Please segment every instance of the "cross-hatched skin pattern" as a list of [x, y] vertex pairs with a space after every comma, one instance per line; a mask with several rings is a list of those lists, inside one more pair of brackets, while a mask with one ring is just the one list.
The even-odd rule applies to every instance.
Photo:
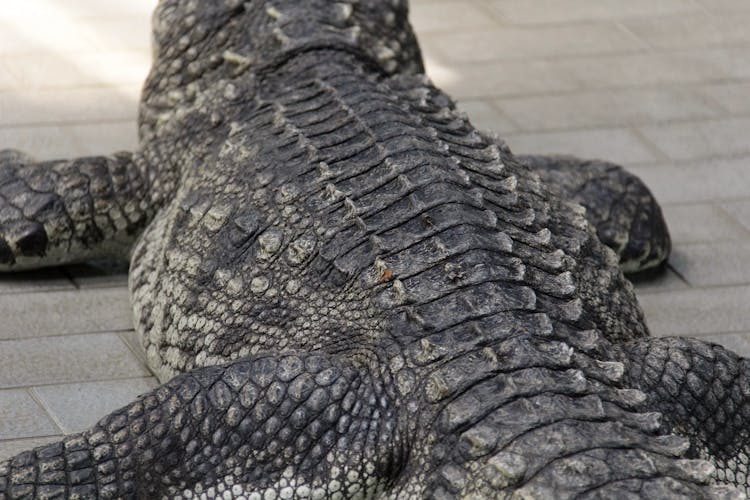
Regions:
[[[0, 227], [6, 246], [5, 268], [51, 265], [115, 252], [108, 242], [125, 241], [147, 225], [133, 249], [130, 283], [137, 332], [142, 337], [149, 364], [165, 385], [107, 417], [89, 431], [19, 455], [0, 465], [0, 499], [35, 498], [568, 498], [728, 498], [739, 494], [722, 483], [744, 485], [744, 441], [717, 447], [676, 410], [663, 423], [659, 411], [669, 411], [657, 384], [689, 378], [697, 393], [719, 380], [727, 394], [740, 392], [744, 377], [723, 378], [724, 365], [744, 374], [739, 362], [707, 366], [690, 356], [710, 349], [717, 360], [735, 359], [717, 347], [689, 341], [681, 346], [689, 365], [665, 363], [658, 377], [644, 368], [664, 360], [661, 341], [650, 340], [630, 284], [618, 268], [618, 256], [600, 242], [581, 205], [548, 188], [534, 169], [516, 159], [500, 139], [478, 132], [423, 75], [419, 51], [408, 24], [406, 3], [398, 0], [342, 2], [164, 0], [154, 13], [155, 63], [144, 90], [140, 113], [141, 148], [132, 154], [39, 165], [17, 153], [6, 153], [3, 165], [15, 186], [4, 194], [39, 236], [28, 246], [20, 223]], [[54, 189], [34, 189], [46, 170], [70, 183], [82, 171], [89, 180], [80, 225], [54, 222], [69, 212], [65, 189], [49, 204], [34, 201]], [[733, 426], [738, 409], [719, 397], [704, 402], [724, 411]], [[45, 208], [26, 211], [27, 200]], [[127, 191], [138, 201], [128, 210]]]

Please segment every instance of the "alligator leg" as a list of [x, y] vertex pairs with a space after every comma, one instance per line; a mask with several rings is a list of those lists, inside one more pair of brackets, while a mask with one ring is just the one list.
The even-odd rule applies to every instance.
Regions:
[[103, 419], [90, 430], [20, 454], [0, 465], [0, 499], [62, 498], [290, 498], [374, 497], [392, 482], [391, 476], [397, 474], [402, 454], [399, 450], [395, 414], [380, 382], [369, 376], [367, 371], [339, 358], [312, 354], [262, 355], [223, 366], [198, 369], [180, 376]]
[[666, 261], [671, 248], [670, 237], [660, 208], [650, 191], [641, 180], [617, 165], [601, 161], [583, 160], [568, 156], [520, 156], [519, 159], [531, 167], [551, 189], [565, 198], [578, 202], [587, 209], [587, 218], [596, 229], [600, 240], [615, 251], [620, 257], [620, 265], [624, 272], [629, 273], [642, 271], [659, 266]]
[[750, 434], [747, 423], [750, 418], [750, 360], [741, 358], [720, 346], [693, 339], [675, 338], [653, 338], [630, 344], [625, 347], [626, 379], [648, 395], [644, 410], [660, 412], [667, 431], [687, 437], [692, 445], [688, 453], [691, 458], [709, 459], [716, 467], [715, 481], [721, 483], [738, 486], [750, 494]]
[[112, 156], [91, 157], [38, 163], [21, 153], [13, 150], [0, 151], [0, 271], [11, 271], [55, 265], [101, 257], [124, 256], [140, 230], [145, 226], [153, 210], [148, 197], [149, 185], [142, 157], [129, 153], [119, 153]]

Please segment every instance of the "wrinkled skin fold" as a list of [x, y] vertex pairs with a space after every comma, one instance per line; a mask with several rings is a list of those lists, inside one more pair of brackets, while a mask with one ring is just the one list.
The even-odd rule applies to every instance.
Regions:
[[400, 0], [312, 1], [161, 0], [154, 15], [155, 60], [140, 101], [140, 149], [111, 156], [38, 163], [19, 151], [0, 152], [0, 264], [5, 272], [130, 253], [130, 286], [136, 327], [151, 367], [164, 385], [110, 415], [89, 430], [0, 462], [0, 499], [55, 498], [740, 498], [747, 489], [748, 362], [714, 345], [687, 339], [650, 339], [631, 285], [621, 273], [658, 265], [669, 253], [669, 238], [658, 206], [641, 182], [617, 166], [562, 157], [516, 157], [500, 139], [479, 131], [424, 75], [418, 46], [408, 23], [406, 3]]

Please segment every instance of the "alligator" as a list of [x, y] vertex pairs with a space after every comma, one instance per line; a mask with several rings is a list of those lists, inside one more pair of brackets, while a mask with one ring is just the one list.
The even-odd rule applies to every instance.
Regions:
[[717, 345], [691, 339], [650, 337], [631, 285], [622, 272], [656, 266], [668, 256], [669, 240], [660, 210], [645, 185], [617, 166], [565, 157], [516, 157], [499, 137], [475, 129], [451, 99], [427, 80], [405, 0], [161, 0], [153, 16], [154, 63], [141, 96], [138, 151], [41, 163], [17, 151], [0, 152], [0, 264], [5, 272], [105, 257], [127, 256], [135, 326], [151, 369], [164, 384], [104, 418], [88, 430], [0, 462], [0, 499], [61, 498], [287, 499], [292, 498], [742, 498], [748, 489], [749, 362]]

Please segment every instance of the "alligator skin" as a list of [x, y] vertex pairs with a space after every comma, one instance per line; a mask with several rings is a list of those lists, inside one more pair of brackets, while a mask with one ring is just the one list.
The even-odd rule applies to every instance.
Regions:
[[89, 430], [0, 462], [0, 498], [238, 498], [736, 498], [747, 488], [749, 399], [747, 362], [717, 346], [693, 340], [650, 339], [630, 283], [622, 276], [615, 253], [600, 242], [584, 210], [564, 186], [546, 187], [544, 168], [516, 159], [500, 140], [475, 130], [450, 99], [425, 78], [404, 1], [162, 0], [154, 16], [155, 61], [140, 104], [140, 150], [114, 156], [39, 163], [15, 151], [0, 154], [0, 256], [6, 271], [123, 253], [133, 242], [130, 281], [136, 328], [146, 349], [149, 365], [165, 384], [105, 418]]

